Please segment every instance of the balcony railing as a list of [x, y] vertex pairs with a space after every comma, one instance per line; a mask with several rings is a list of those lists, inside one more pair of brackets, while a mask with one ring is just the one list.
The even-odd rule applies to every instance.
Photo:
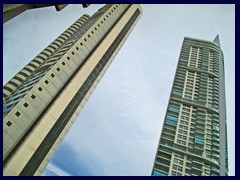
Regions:
[[173, 147], [172, 145], [167, 145], [169, 144], [163, 142], [160, 144], [166, 147], [168, 147], [177, 151], [184, 152], [182, 153], [187, 153], [200, 158], [204, 159], [213, 163], [219, 166], [220, 165], [218, 161], [214, 159], [208, 157], [204, 155], [198, 154], [200, 153], [196, 153], [194, 152], [189, 150], [185, 150]]
[[165, 154], [160, 154], [156, 157], [159, 158], [163, 158], [170, 161], [171, 160], [171, 156], [163, 155]]

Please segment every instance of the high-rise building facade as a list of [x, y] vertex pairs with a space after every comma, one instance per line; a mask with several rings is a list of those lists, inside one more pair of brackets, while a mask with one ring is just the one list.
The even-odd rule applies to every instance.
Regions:
[[223, 176], [228, 175], [228, 165], [227, 142], [225, 93], [224, 72], [224, 63], [223, 55], [220, 46], [218, 35], [213, 42], [190, 38], [184, 38], [183, 44], [181, 50], [175, 76], [161, 134], [152, 171], [152, 176]]
[[140, 5], [114, 4], [116, 5], [107, 5], [100, 9], [93, 16], [84, 15], [79, 19], [45, 49], [18, 73], [4, 86], [3, 91], [4, 98], [3, 121], [3, 139], [4, 153], [3, 157], [4, 161], [3, 175], [40, 175], [43, 171], [59, 146], [61, 142], [106, 71], [123, 44], [138, 21], [142, 14], [142, 9]]

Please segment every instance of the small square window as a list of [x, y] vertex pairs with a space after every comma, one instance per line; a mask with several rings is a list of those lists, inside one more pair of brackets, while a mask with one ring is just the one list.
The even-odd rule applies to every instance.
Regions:
[[76, 46], [76, 50], [79, 50], [78, 46], [77, 48]]
[[65, 64], [65, 62], [62, 62], [63, 67]]
[[26, 109], [28, 107], [28, 103], [24, 103], [23, 105]]
[[56, 76], [53, 74], [51, 74], [52, 79], [54, 77]]
[[106, 21], [106, 18], [104, 18], [104, 21]]
[[74, 55], [75, 54], [72, 50], [72, 55]]
[[101, 21], [101, 24], [103, 24], [103, 21]]
[[95, 32], [91, 31], [92, 34], [95, 34], [93, 33]]
[[12, 124], [13, 123], [9, 121], [5, 124], [10, 127]]
[[87, 41], [85, 37], [84, 39], [85, 43]]
[[83, 46], [83, 43], [81, 41], [80, 45]]
[[45, 84], [48, 84], [50, 82], [47, 80], [45, 80]]
[[88, 34], [89, 39], [90, 37], [90, 35]]
[[60, 71], [60, 70], [59, 66], [56, 70], [59, 71]]
[[100, 27], [100, 24], [98, 24], [98, 27]]
[[36, 96], [34, 94], [30, 97], [33, 99], [35, 99]]
[[96, 30], [97, 30], [96, 26], [95, 29]]
[[40, 91], [42, 91], [42, 88], [40, 87], [37, 89]]
[[70, 57], [67, 57], [68, 60], [70, 60]]
[[15, 114], [18, 118], [21, 114], [21, 113], [17, 111]]

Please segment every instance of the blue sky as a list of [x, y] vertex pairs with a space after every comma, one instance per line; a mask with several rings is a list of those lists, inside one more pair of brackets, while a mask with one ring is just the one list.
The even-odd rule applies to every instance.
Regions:
[[[226, 90], [229, 152], [229, 163], [230, 175], [235, 175], [235, 6], [229, 4], [217, 5], [153, 5], [143, 4], [143, 15], [89, 100], [45, 171], [42, 175], [150, 175], [161, 130], [179, 55], [184, 36], [208, 40], [212, 40], [219, 34], [222, 49], [224, 53], [225, 65]], [[93, 4], [84, 10], [80, 5], [70, 5], [60, 12], [56, 12], [54, 8], [46, 8], [27, 11], [3, 25], [3, 51], [4, 69], [3, 80], [4, 84], [49, 44], [81, 16], [85, 13], [92, 14], [103, 5]]]

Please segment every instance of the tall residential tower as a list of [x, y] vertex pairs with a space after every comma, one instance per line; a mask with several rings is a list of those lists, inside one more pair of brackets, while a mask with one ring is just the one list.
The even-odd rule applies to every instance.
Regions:
[[184, 39], [174, 80], [169, 102], [167, 109], [159, 143], [152, 172], [152, 176], [223, 176], [228, 175], [228, 164], [226, 118], [225, 91], [223, 54], [220, 47], [219, 36], [212, 41], [214, 42], [190, 38], [184, 38]]
[[116, 4], [114, 5], [107, 5], [100, 9], [92, 16], [84, 15], [79, 19], [37, 56], [8, 82], [3, 88], [4, 104], [3, 114], [4, 160], [3, 175], [40, 175], [45, 168], [66, 134], [70, 128], [111, 63], [137, 22], [141, 16], [142, 10], [140, 5], [132, 5]]

